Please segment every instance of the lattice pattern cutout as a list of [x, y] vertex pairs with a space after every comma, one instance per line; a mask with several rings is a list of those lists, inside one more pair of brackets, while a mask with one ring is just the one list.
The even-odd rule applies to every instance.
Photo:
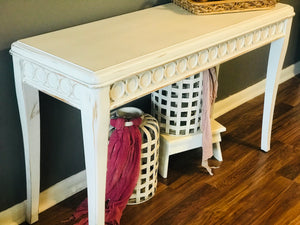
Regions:
[[202, 88], [203, 72], [200, 73], [180, 81], [161, 89], [156, 91], [151, 94], [152, 105], [151, 106], [152, 115], [158, 120], [160, 128], [161, 133], [165, 133], [173, 135], [184, 135], [193, 134], [199, 132], [200, 128], [202, 99]]
[[149, 114], [145, 114], [142, 124], [140, 125], [140, 129], [142, 137], [141, 156], [141, 166], [140, 173], [137, 184], [128, 202], [128, 205], [138, 204], [146, 201], [153, 197], [156, 191], [157, 187], [158, 166], [159, 148], [159, 128], [157, 120]]

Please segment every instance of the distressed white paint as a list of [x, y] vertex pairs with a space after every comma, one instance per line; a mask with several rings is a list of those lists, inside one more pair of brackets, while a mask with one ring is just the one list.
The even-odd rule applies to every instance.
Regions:
[[88, 199], [89, 211], [88, 209], [89, 224], [93, 224], [97, 225], [104, 224], [105, 214], [104, 216], [105, 198], [105, 189], [107, 165], [107, 152], [109, 128], [110, 115], [109, 87], [106, 87], [98, 89], [90, 89], [86, 88], [81, 97], [82, 106], [81, 109], [82, 127], [84, 143], [84, 150], [87, 179]]
[[268, 65], [267, 70], [266, 86], [264, 102], [264, 108], [263, 115], [262, 128], [261, 149], [264, 151], [269, 151], [270, 149], [271, 136], [273, 115], [277, 92], [279, 83], [280, 75], [288, 45], [289, 37], [292, 21], [288, 20], [285, 24], [286, 36], [279, 39], [271, 43], [271, 47], [270, 48]]
[[23, 140], [25, 157], [26, 175], [27, 202], [26, 211], [26, 218], [29, 223], [35, 223], [38, 219], [39, 195], [40, 189], [39, 183], [40, 181], [40, 125], [39, 102], [39, 97], [38, 90], [28, 85], [22, 81], [23, 77], [21, 70], [21, 65], [20, 61], [18, 57], [14, 57], [13, 59], [15, 79], [15, 84], [20, 116], [23, 134]]
[[[172, 4], [168, 4], [104, 20], [22, 40], [14, 43], [11, 50], [14, 60], [17, 94], [23, 133], [26, 164], [28, 205], [27, 210], [27, 221], [31, 223], [37, 220], [39, 191], [39, 132], [38, 89], [82, 110], [82, 120], [84, 136], [85, 159], [87, 167], [87, 180], [89, 200], [89, 217], [90, 225], [104, 224], [104, 203], [109, 110], [147, 94], [164, 86], [168, 85], [269, 43], [288, 36], [289, 31], [288, 26], [294, 13], [292, 7], [279, 3], [274, 9], [270, 10], [253, 12], [206, 16], [195, 16]], [[268, 88], [266, 98], [267, 105], [275, 99], [276, 81], [274, 88]], [[272, 104], [268, 108], [264, 127], [269, 127], [273, 117], [268, 113], [273, 110]], [[281, 69], [284, 50], [279, 60], [270, 60], [277, 71]], [[280, 55], [280, 50], [274, 43], [274, 55]], [[269, 144], [270, 138], [264, 138], [263, 149]], [[271, 80], [277, 74], [270, 71], [271, 76], [266, 78]], [[264, 129], [268, 137], [271, 129]]]

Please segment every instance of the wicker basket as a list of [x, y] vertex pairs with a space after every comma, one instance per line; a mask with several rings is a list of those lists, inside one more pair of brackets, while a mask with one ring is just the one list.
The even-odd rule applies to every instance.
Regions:
[[207, 14], [214, 14], [223, 13], [236, 12], [253, 10], [257, 10], [268, 9], [274, 7], [277, 1], [278, 0], [228, 0], [214, 1], [200, 2], [200, 0], [173, 0], [174, 3], [189, 11], [194, 14], [198, 15]]
[[186, 135], [199, 133], [200, 128], [202, 99], [202, 84], [203, 72], [195, 75], [163, 88], [156, 91], [151, 94], [151, 107], [152, 115], [158, 120], [160, 128], [161, 133], [165, 133], [173, 135]]

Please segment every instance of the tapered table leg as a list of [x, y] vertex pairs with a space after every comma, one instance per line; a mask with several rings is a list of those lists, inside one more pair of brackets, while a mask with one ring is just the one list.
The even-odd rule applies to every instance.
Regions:
[[[24, 83], [22, 77], [22, 69], [18, 57], [13, 57], [14, 63], [15, 84], [18, 104], [21, 122], [23, 137], [25, 158], [26, 174], [27, 202], [26, 200], [26, 221], [31, 224], [38, 220], [39, 204], [40, 182], [40, 124], [39, 101], [39, 95], [38, 90]], [[31, 72], [30, 70], [26, 72]]]
[[105, 217], [105, 192], [106, 182], [107, 160], [108, 137], [110, 113], [109, 106], [110, 103], [109, 98], [109, 86], [104, 88], [95, 90], [86, 89], [86, 93], [83, 93], [81, 114], [84, 143], [85, 162], [87, 178], [88, 200], [88, 211], [89, 225], [104, 225]]
[[261, 149], [266, 152], [270, 150], [271, 134], [274, 109], [276, 98], [278, 87], [280, 76], [284, 60], [288, 44], [289, 37], [291, 26], [292, 20], [288, 18], [286, 25], [285, 37], [284, 37], [272, 42], [271, 45], [269, 55], [267, 71], [266, 84], [264, 100], [263, 121], [262, 126]]

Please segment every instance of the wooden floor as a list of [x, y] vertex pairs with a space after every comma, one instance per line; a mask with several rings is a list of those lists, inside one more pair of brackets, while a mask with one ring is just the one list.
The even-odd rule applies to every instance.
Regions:
[[[221, 123], [226, 126], [227, 130], [222, 136], [222, 148], [224, 161], [220, 165], [219, 169], [214, 170], [215, 176], [210, 176], [200, 167], [201, 157], [201, 150], [194, 150], [172, 156], [170, 162], [168, 179], [159, 178], [158, 189], [154, 197], [145, 203], [135, 206], [126, 206], [120, 225], [146, 225], [150, 224], [161, 225], [239, 225], [269, 225], [300, 224], [300, 77], [298, 76], [280, 85], [274, 116], [271, 151], [266, 153], [259, 150], [261, 129], [261, 122], [263, 102], [263, 96], [259, 96], [217, 119]], [[86, 196], [86, 192], [84, 191], [40, 214], [40, 220], [37, 225], [73, 224], [61, 222], [69, 218], [76, 207]]]

